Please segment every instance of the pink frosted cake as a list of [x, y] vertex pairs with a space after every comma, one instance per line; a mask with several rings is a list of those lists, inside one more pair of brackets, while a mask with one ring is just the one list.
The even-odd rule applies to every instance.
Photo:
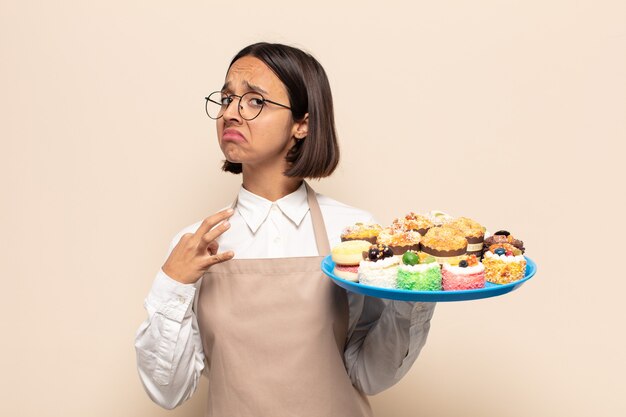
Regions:
[[453, 266], [445, 262], [442, 267], [442, 286], [444, 291], [467, 290], [483, 288], [485, 285], [485, 268], [477, 259], [475, 255], [469, 255], [467, 258], [460, 261], [458, 266]]

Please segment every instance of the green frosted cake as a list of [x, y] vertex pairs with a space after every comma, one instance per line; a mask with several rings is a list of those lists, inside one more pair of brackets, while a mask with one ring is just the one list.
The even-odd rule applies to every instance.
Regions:
[[440, 266], [436, 261], [431, 263], [427, 263], [411, 265], [400, 265], [397, 274], [397, 285], [398, 289], [412, 290], [417, 291], [438, 291], [442, 289], [442, 278]]

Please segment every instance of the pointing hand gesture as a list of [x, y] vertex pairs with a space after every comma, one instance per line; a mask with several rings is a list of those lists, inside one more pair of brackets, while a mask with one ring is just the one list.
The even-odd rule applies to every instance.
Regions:
[[219, 253], [216, 239], [230, 227], [228, 220], [234, 212], [232, 208], [221, 211], [205, 219], [195, 233], [188, 233], [184, 234], [169, 256], [162, 268], [169, 277], [186, 284], [195, 283], [212, 265], [232, 259], [235, 254], [231, 251]]

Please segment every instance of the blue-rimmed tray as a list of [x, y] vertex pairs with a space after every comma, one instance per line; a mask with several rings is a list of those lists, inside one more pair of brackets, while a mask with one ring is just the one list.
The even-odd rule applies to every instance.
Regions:
[[436, 302], [443, 302], [462, 301], [480, 299], [503, 295], [517, 289], [536, 274], [537, 267], [534, 261], [527, 257], [525, 257], [527, 264], [524, 278], [520, 280], [507, 284], [494, 284], [487, 282], [485, 288], [470, 290], [446, 291], [416, 291], [397, 289], [390, 289], [366, 285], [345, 280], [333, 274], [335, 264], [329, 255], [324, 258], [321, 265], [322, 271], [332, 279], [339, 286], [349, 291], [360, 294], [381, 298], [405, 301]]

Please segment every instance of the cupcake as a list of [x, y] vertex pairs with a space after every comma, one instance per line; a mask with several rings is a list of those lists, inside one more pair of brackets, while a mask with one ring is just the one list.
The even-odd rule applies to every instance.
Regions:
[[521, 250], [508, 243], [497, 243], [490, 246], [488, 250], [484, 253], [482, 262], [484, 266], [486, 281], [497, 284], [505, 284], [520, 280], [525, 277], [526, 260], [522, 254]]
[[468, 290], [482, 288], [485, 286], [485, 268], [478, 260], [474, 254], [466, 256], [460, 260], [458, 266], [454, 266], [444, 262], [442, 269], [442, 287], [444, 291], [459, 290]]
[[444, 226], [431, 228], [421, 240], [420, 245], [423, 252], [434, 257], [440, 264], [447, 263], [457, 265], [461, 256], [466, 254], [466, 250], [468, 244], [463, 232], [451, 227]]
[[460, 217], [447, 222], [446, 226], [458, 229], [463, 233], [468, 243], [467, 250], [467, 254], [475, 255], [479, 258], [483, 252], [483, 245], [486, 228], [470, 218], [464, 217]]
[[507, 243], [515, 247], [520, 250], [522, 254], [525, 252], [523, 241], [517, 239], [512, 236], [507, 230], [501, 230], [496, 232], [491, 236], [485, 239], [484, 244], [484, 251], [486, 252], [491, 245], [496, 244], [500, 244]]
[[428, 213], [427, 213], [426, 217], [430, 220], [434, 227], [435, 226], [441, 226], [445, 224], [453, 219], [453, 217], [448, 214], [441, 211], [433, 210]]
[[415, 252], [409, 251], [402, 256], [402, 264], [398, 267], [397, 276], [397, 288], [401, 289], [419, 291], [439, 291], [442, 287], [442, 278], [440, 266], [432, 256], [425, 259], [420, 257]]
[[410, 230], [404, 230], [397, 228], [389, 227], [382, 230], [378, 236], [377, 243], [389, 246], [395, 255], [401, 256], [406, 252], [410, 250], [417, 251], [419, 250], [419, 244], [421, 239], [421, 235], [418, 232]]
[[341, 241], [358, 240], [365, 240], [372, 244], [376, 244], [378, 234], [379, 234], [382, 228], [379, 224], [373, 223], [364, 223], [358, 222], [351, 226], [345, 227], [341, 234]]
[[429, 229], [434, 225], [427, 217], [411, 212], [405, 216], [406, 217], [394, 219], [391, 227], [403, 230], [408, 230], [417, 231], [420, 235], [424, 236]]
[[362, 253], [368, 250], [371, 244], [369, 242], [361, 240], [352, 240], [343, 242], [342, 242], [332, 248], [331, 253], [331, 258], [335, 264], [333, 274], [340, 278], [355, 282], [357, 281], [359, 264], [363, 258]]
[[371, 245], [364, 254], [363, 258], [360, 262], [358, 269], [358, 282], [362, 284], [379, 287], [388, 288], [396, 288], [396, 283], [397, 271], [399, 263], [399, 258], [394, 256], [390, 248], [384, 245]]

